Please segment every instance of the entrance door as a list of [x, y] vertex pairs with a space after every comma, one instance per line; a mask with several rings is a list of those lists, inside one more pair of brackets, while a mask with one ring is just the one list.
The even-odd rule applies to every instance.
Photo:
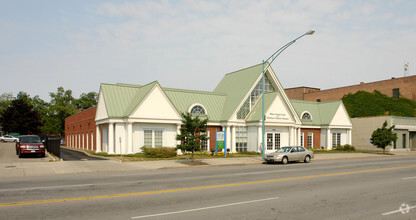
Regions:
[[275, 151], [279, 149], [280, 149], [280, 133], [272, 132], [268, 133], [266, 133], [267, 143], [266, 142], [267, 150], [270, 151]]

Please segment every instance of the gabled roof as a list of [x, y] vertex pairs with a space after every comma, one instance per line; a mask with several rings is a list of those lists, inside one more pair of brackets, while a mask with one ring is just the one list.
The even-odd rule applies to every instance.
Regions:
[[158, 82], [156, 81], [143, 86], [123, 84], [101, 84], [101, 90], [103, 97], [105, 101], [105, 105], [109, 118], [124, 118], [130, 116], [135, 109], [143, 100], [150, 91]]
[[167, 96], [178, 112], [188, 112], [190, 107], [195, 104], [202, 105], [206, 110], [209, 121], [214, 121], [218, 122], [221, 120], [221, 116], [226, 98], [226, 95], [221, 93], [207, 92], [203, 91], [187, 90], [179, 89], [163, 88], [163, 90]]
[[[247, 117], [246, 121], [249, 122], [261, 121], [262, 109], [262, 103], [261, 98], [260, 98], [256, 105]], [[266, 93], [265, 96], [265, 111], [266, 113], [268, 108], [269, 109], [276, 97], [279, 93], [277, 92], [273, 92], [269, 93]]]
[[[325, 125], [330, 125], [330, 124], [336, 113], [343, 101], [320, 102], [307, 101], [295, 100], [290, 100], [303, 125], [318, 125], [316, 126]], [[312, 118], [311, 120], [306, 120], [302, 119], [302, 113], [309, 112]]]
[[215, 93], [225, 93], [227, 96], [223, 109], [223, 112], [221, 117], [221, 121], [228, 121], [232, 115], [236, 110], [245, 97], [262, 73], [262, 63], [254, 66], [246, 68], [241, 70], [226, 74], [214, 90]]

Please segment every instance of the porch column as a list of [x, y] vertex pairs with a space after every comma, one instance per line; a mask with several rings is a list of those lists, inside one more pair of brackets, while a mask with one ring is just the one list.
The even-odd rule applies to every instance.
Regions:
[[231, 129], [231, 138], [232, 136], [231, 143], [230, 152], [236, 152], [236, 126], [232, 126]]
[[132, 122], [127, 122], [127, 145], [128, 149], [127, 150], [127, 154], [132, 154], [133, 152], [133, 145], [132, 141], [133, 143], [132, 136]]
[[232, 139], [231, 126], [227, 126], [226, 129], [226, 148], [231, 150], [232, 146]]
[[108, 154], [114, 154], [114, 123], [109, 123], [108, 140]]
[[326, 140], [327, 138], [326, 143], [326, 147], [324, 148], [328, 149], [332, 149], [331, 140], [331, 135], [330, 128], [327, 129], [327, 133], [326, 136], [327, 134]]
[[96, 150], [97, 154], [99, 152], [101, 152], [101, 132], [100, 125], [96, 125]]
[[348, 137], [348, 141], [347, 144], [352, 145], [352, 129], [348, 129], [347, 132]]
[[257, 152], [262, 152], [261, 143], [262, 145], [262, 126], [258, 126], [257, 136], [258, 138], [257, 137], [258, 143], [257, 148]]

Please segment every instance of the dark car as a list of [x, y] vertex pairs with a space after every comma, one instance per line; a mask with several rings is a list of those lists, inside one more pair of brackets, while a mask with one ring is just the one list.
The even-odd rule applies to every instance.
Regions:
[[16, 143], [16, 154], [20, 156], [18, 157], [21, 158], [25, 155], [28, 154], [38, 154], [42, 157], [45, 157], [45, 148], [41, 140], [38, 136], [34, 135], [22, 135], [19, 140], [20, 141]]

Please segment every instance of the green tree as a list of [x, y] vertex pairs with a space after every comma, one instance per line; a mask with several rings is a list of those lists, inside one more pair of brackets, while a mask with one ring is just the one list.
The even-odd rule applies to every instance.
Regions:
[[0, 123], [3, 128], [7, 133], [12, 132], [16, 132], [22, 134], [36, 134], [40, 133], [40, 129], [42, 125], [41, 119], [39, 113], [34, 109], [32, 105], [30, 105], [25, 97], [20, 96], [19, 98], [12, 101], [10, 106], [5, 109], [2, 113], [0, 117]]
[[389, 128], [387, 128], [387, 122], [386, 120], [383, 124], [382, 128], [379, 128], [373, 132], [370, 140], [372, 144], [378, 147], [383, 149], [383, 153], [385, 153], [385, 148], [393, 142], [397, 140], [397, 134], [393, 132], [393, 130], [395, 126], [394, 125]]
[[206, 131], [208, 119], [200, 119], [198, 116], [194, 117], [189, 112], [185, 113], [181, 113], [183, 126], [180, 129], [180, 134], [175, 138], [182, 143], [176, 148], [186, 151], [192, 151], [192, 163], [194, 160], [194, 152], [200, 149], [201, 143], [202, 140], [206, 140]]
[[75, 105], [75, 100], [72, 96], [72, 90], [66, 90], [62, 87], [58, 87], [57, 92], [55, 93], [50, 93], [51, 100], [48, 106], [47, 113], [45, 117], [44, 132], [48, 134], [53, 134], [57, 135], [64, 136], [65, 130], [65, 118], [77, 113], [77, 109]]
[[94, 92], [90, 92], [86, 94], [84, 93], [81, 94], [79, 99], [75, 100], [75, 104], [77, 108], [82, 110], [91, 108], [97, 105], [98, 93]]
[[12, 94], [13, 93], [2, 93], [4, 94], [0, 95], [0, 116], [2, 111], [3, 112], [6, 109], [11, 105], [12, 100], [14, 100], [14, 98]]

